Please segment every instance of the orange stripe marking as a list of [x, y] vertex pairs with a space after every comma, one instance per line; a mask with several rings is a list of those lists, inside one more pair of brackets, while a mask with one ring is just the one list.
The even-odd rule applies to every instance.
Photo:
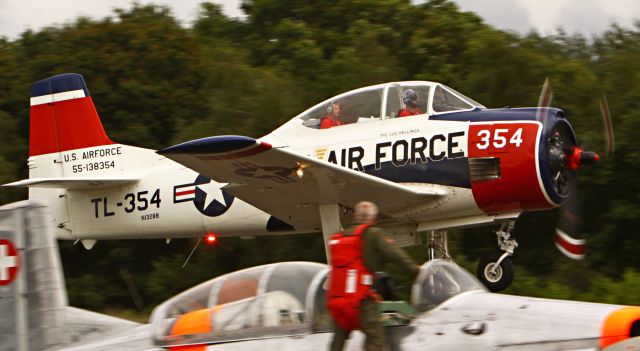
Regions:
[[602, 325], [600, 343], [600, 348], [604, 348], [629, 338], [631, 332], [631, 328], [634, 322], [640, 320], [640, 307], [632, 306], [628, 306], [619, 309], [609, 314]]

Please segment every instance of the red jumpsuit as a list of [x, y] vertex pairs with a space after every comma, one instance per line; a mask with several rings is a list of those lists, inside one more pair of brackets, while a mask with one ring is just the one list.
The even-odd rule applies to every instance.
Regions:
[[335, 126], [340, 126], [344, 124], [341, 120], [335, 120], [329, 117], [330, 116], [326, 116], [321, 120], [320, 129], [326, 129], [331, 128]]
[[409, 116], [422, 114], [422, 111], [419, 109], [418, 108], [412, 109], [404, 108], [406, 109], [401, 109], [398, 114], [398, 117], [404, 117]]

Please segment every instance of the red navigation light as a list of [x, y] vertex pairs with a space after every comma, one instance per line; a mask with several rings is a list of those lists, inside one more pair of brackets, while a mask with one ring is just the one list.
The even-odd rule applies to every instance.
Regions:
[[212, 245], [216, 243], [217, 241], [217, 235], [214, 233], [207, 233], [205, 236], [205, 243], [208, 245]]

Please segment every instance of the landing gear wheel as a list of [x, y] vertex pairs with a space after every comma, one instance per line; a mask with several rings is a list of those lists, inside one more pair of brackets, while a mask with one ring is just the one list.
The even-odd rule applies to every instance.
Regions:
[[[499, 292], [507, 288], [513, 282], [514, 272], [513, 265], [509, 257], [506, 257], [496, 268], [496, 264], [500, 256], [495, 256], [485, 256], [479, 261], [477, 269], [477, 276], [484, 285], [492, 292]], [[495, 270], [493, 273], [494, 268], [495, 266]]]

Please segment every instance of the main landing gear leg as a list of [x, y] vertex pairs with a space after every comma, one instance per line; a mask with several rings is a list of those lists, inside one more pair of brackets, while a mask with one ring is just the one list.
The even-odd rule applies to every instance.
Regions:
[[503, 222], [500, 229], [496, 233], [499, 247], [504, 253], [499, 256], [494, 255], [486, 256], [480, 260], [477, 269], [477, 276], [490, 291], [497, 292], [504, 290], [512, 283], [514, 274], [513, 265], [510, 258], [513, 254], [518, 245], [515, 239], [510, 235], [515, 225], [515, 221]]
[[331, 261], [329, 255], [330, 253], [328, 243], [332, 235], [339, 232], [343, 229], [340, 222], [339, 209], [339, 204], [328, 204], [324, 205], [318, 205], [321, 222], [327, 262]]

